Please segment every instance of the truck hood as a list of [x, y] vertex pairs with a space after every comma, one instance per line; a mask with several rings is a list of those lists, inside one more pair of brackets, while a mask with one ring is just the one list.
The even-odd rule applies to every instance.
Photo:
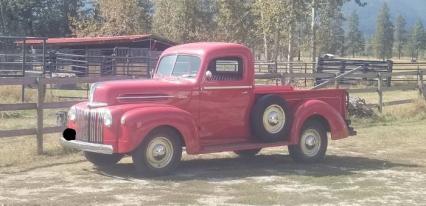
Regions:
[[95, 83], [92, 87], [89, 96], [89, 103], [97, 104], [98, 103], [105, 103], [108, 105], [112, 105], [134, 103], [142, 103], [147, 102], [152, 103], [157, 101], [162, 102], [175, 99], [185, 99], [190, 95], [192, 91], [196, 90], [196, 86], [195, 81], [183, 79], [175, 79], [159, 80], [151, 79], [149, 80], [124, 80]]

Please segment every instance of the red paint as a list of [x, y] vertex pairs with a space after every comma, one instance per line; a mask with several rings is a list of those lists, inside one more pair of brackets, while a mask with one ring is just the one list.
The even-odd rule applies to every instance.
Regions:
[[[185, 54], [198, 56], [201, 60], [200, 69], [195, 79], [171, 78], [161, 78], [155, 75], [153, 80], [132, 80], [104, 82], [98, 85], [94, 94], [93, 101], [107, 103], [113, 118], [113, 123], [111, 127], [104, 127], [104, 144], [113, 145], [114, 152], [121, 153], [130, 153], [141, 143], [146, 135], [155, 128], [161, 126], [173, 127], [180, 132], [185, 143], [187, 153], [195, 154], [257, 148], [293, 144], [297, 144], [301, 129], [306, 120], [316, 115], [326, 119], [329, 125], [332, 139], [344, 138], [349, 136], [348, 127], [345, 121], [346, 103], [346, 91], [341, 89], [315, 90], [296, 90], [289, 86], [254, 86], [254, 79], [253, 57], [249, 49], [242, 45], [226, 43], [193, 43], [172, 47], [163, 52], [162, 57], [174, 54]], [[251, 134], [250, 121], [250, 112], [257, 97], [268, 94], [278, 94], [287, 101], [292, 119], [290, 137], [283, 137], [283, 141], [272, 143], [261, 143]], [[209, 62], [216, 58], [236, 56], [242, 59], [244, 73], [242, 80], [234, 81], [206, 81], [205, 75]], [[209, 87], [228, 87], [237, 86], [241, 88], [227, 90], [223, 89], [208, 90]], [[81, 109], [88, 109], [87, 103], [82, 103], [75, 106]], [[71, 120], [67, 126], [77, 129], [74, 124]], [[124, 118], [123, 125], [120, 119]]]

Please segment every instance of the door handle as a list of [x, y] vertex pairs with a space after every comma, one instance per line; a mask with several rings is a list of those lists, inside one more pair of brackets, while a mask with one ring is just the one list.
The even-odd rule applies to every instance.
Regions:
[[243, 91], [242, 94], [248, 94], [248, 91]]

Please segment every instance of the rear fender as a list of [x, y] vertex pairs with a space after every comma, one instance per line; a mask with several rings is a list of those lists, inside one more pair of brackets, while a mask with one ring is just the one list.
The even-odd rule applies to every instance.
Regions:
[[292, 124], [291, 135], [290, 140], [290, 144], [298, 144], [301, 131], [303, 126], [309, 118], [317, 116], [324, 118], [327, 122], [330, 130], [332, 140], [348, 137], [349, 135], [348, 129], [345, 121], [340, 113], [335, 109], [331, 106], [325, 102], [320, 100], [308, 100], [298, 107], [294, 115], [294, 120]]
[[195, 121], [190, 113], [175, 107], [167, 106], [160, 106], [158, 107], [153, 107], [139, 108], [128, 111], [123, 114], [121, 120], [121, 132], [119, 140], [118, 149], [119, 153], [129, 153], [139, 146], [139, 145], [148, 134], [154, 129], [161, 126], [166, 126], [174, 128], [180, 133], [186, 147], [187, 153], [191, 154], [200, 150], [198, 138], [198, 133]]

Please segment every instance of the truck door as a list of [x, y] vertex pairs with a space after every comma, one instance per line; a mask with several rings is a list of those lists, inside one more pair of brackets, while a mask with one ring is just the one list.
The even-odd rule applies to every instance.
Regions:
[[248, 128], [249, 110], [251, 106], [252, 93], [252, 83], [244, 70], [244, 65], [249, 63], [242, 57], [237, 56], [233, 57], [226, 57], [216, 58], [210, 61], [207, 68], [206, 73], [202, 81], [201, 86], [200, 105], [199, 110], [200, 140], [203, 145], [207, 145], [222, 144], [240, 142], [246, 140], [250, 133]]

